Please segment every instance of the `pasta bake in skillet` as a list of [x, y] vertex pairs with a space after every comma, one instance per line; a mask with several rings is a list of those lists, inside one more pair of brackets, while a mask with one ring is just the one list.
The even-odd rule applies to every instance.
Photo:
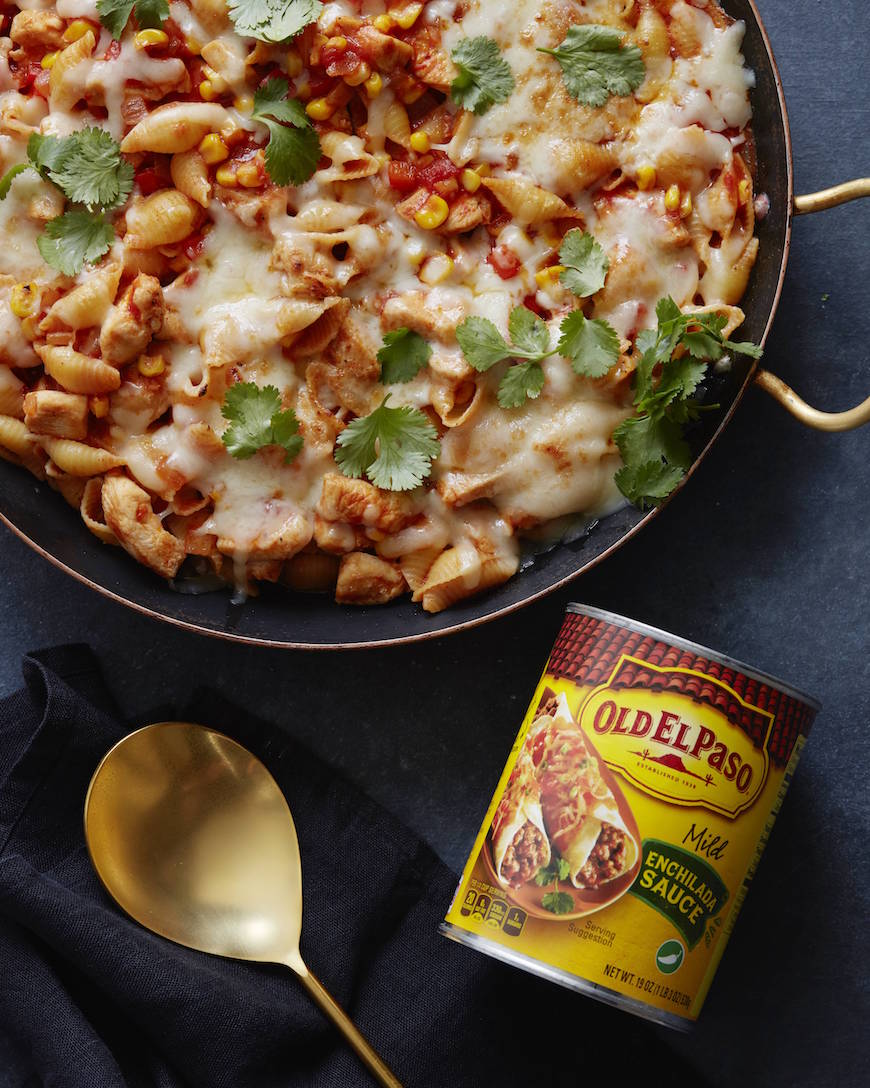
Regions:
[[740, 53], [743, 30], [711, 2], [676, 0], [547, 0], [317, 3], [313, 0], [61, 0], [45, 10], [5, 5], [0, 50], [0, 211], [6, 243], [0, 253], [0, 451], [57, 487], [97, 536], [169, 579], [190, 575], [250, 588], [258, 579], [333, 591], [339, 603], [378, 604], [410, 591], [429, 613], [510, 578], [518, 569], [521, 537], [544, 526], [557, 535], [577, 515], [594, 519], [626, 502], [655, 505], [677, 485], [692, 460], [683, 433], [701, 409], [707, 375], [753, 345], [730, 341], [757, 247], [749, 96], [753, 78]]

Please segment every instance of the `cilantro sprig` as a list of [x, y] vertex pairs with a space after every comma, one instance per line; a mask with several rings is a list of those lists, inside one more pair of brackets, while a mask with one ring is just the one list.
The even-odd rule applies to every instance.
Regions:
[[316, 21], [323, 10], [323, 4], [318, 0], [229, 0], [229, 15], [239, 34], [269, 43], [280, 43], [296, 36], [308, 25]]
[[560, 282], [580, 298], [587, 298], [603, 288], [609, 267], [609, 260], [604, 251], [591, 234], [575, 228], [566, 233], [559, 251], [559, 259], [563, 269], [560, 274]]
[[548, 866], [542, 866], [538, 871], [533, 878], [535, 884], [539, 886], [545, 886], [556, 881], [569, 879], [570, 875], [570, 865], [566, 859], [561, 856], [557, 857], [553, 856]]
[[289, 464], [303, 449], [303, 438], [298, 432], [298, 422], [293, 409], [282, 410], [280, 390], [271, 385], [260, 388], [252, 381], [229, 386], [220, 412], [230, 424], [222, 435], [222, 442], [232, 456], [238, 459], [248, 459], [261, 448], [272, 445], [280, 446], [285, 452], [285, 463]]
[[685, 424], [698, 418], [701, 407], [695, 395], [706, 374], [708, 361], [719, 361], [727, 351], [759, 358], [763, 349], [751, 343], [726, 340], [721, 336], [728, 319], [717, 313], [682, 313], [671, 297], [660, 299], [656, 309], [657, 329], [642, 331], [637, 338], [634, 350], [638, 357], [634, 380], [636, 415], [626, 420], [615, 429], [613, 436], [623, 458], [623, 467], [616, 473], [615, 482], [625, 496], [640, 507], [656, 505], [670, 494], [684, 476], [691, 463], [691, 453], [683, 432]]
[[436, 430], [426, 415], [418, 409], [406, 406], [395, 408], [388, 406], [389, 394], [381, 405], [366, 416], [355, 419], [338, 437], [334, 457], [343, 475], [354, 478], [366, 477], [379, 488], [394, 491], [403, 491], [415, 488], [431, 473], [431, 462], [441, 452]]
[[428, 362], [432, 353], [431, 345], [420, 335], [405, 326], [384, 335], [383, 344], [377, 354], [377, 358], [381, 365], [380, 381], [386, 385], [411, 381]]
[[538, 47], [538, 51], [552, 56], [560, 63], [566, 88], [571, 95], [583, 104], [593, 107], [602, 107], [611, 95], [627, 95], [639, 87], [646, 75], [641, 50], [636, 45], [623, 45], [624, 33], [612, 27], [588, 24], [571, 26], [561, 44], [555, 49]]
[[255, 91], [252, 118], [268, 126], [270, 137], [265, 152], [265, 165], [270, 178], [278, 185], [301, 185], [313, 175], [321, 155], [321, 147], [317, 133], [300, 102], [287, 98], [290, 83], [281, 77], [272, 77]]
[[136, 21], [140, 29], [150, 28], [159, 29], [170, 14], [168, 0], [97, 0], [96, 8], [100, 21], [110, 32], [115, 40], [120, 40], [131, 14], [135, 12]]
[[74, 206], [46, 224], [45, 234], [36, 240], [45, 263], [66, 275], [76, 275], [85, 264], [96, 261], [109, 250], [114, 239], [114, 230], [102, 213], [118, 207], [126, 201], [132, 189], [134, 173], [132, 165], [122, 157], [118, 143], [102, 129], [88, 127], [64, 137], [32, 133], [28, 141], [27, 150], [28, 161], [12, 167], [0, 181], [0, 200], [6, 199], [15, 176], [30, 168], [56, 186]]
[[593, 378], [603, 376], [618, 361], [619, 345], [617, 334], [605, 321], [587, 319], [579, 309], [566, 316], [560, 326], [560, 338], [555, 348], [551, 348], [549, 329], [543, 320], [526, 307], [518, 305], [510, 312], [508, 326], [511, 343], [507, 342], [492, 322], [485, 318], [474, 316], [466, 318], [457, 328], [456, 333], [459, 344], [468, 363], [479, 372], [485, 372], [498, 363], [507, 360], [523, 360], [509, 367], [500, 382], [497, 395], [498, 403], [505, 409], [520, 407], [526, 400], [538, 398], [544, 384], [544, 374], [540, 362], [556, 353], [567, 358], [578, 375]]
[[542, 896], [541, 905], [547, 911], [559, 915], [571, 913], [575, 908], [575, 903], [572, 895], [559, 889], [559, 881], [567, 881], [570, 877], [570, 865], [565, 858], [553, 856], [548, 866], [540, 868], [532, 880], [539, 886], [546, 886], [553, 883], [553, 889]]
[[483, 114], [494, 104], [505, 102], [514, 90], [515, 84], [511, 69], [500, 53], [498, 45], [494, 40], [485, 36], [462, 39], [451, 52], [451, 57], [458, 71], [456, 78], [452, 82], [450, 90], [453, 101], [477, 115]]

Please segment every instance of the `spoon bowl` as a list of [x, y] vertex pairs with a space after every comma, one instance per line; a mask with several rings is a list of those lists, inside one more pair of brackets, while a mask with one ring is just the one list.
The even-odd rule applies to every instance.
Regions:
[[306, 966], [299, 951], [302, 915], [301, 857], [294, 822], [284, 795], [264, 765], [250, 751], [224, 735], [192, 723], [161, 721], [126, 736], [106, 754], [93, 775], [84, 804], [85, 835], [93, 866], [107, 891], [130, 917], [154, 932], [177, 943], [204, 952], [239, 959], [283, 964], [294, 970], [322, 1010], [333, 1021], [378, 1081], [389, 1088], [402, 1086]]

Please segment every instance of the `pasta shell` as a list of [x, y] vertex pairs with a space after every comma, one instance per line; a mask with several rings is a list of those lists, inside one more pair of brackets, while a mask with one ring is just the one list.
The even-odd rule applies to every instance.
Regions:
[[670, 13], [671, 17], [669, 30], [671, 41], [677, 55], [684, 57], [691, 57], [696, 56], [701, 52], [702, 38], [698, 20], [704, 16], [686, 4], [675, 4]]
[[0, 415], [22, 418], [23, 413], [23, 402], [26, 386], [8, 369], [3, 366], [0, 370]]
[[569, 192], [587, 188], [610, 173], [617, 163], [617, 156], [610, 147], [580, 139], [573, 140], [560, 140], [554, 143], [551, 150], [559, 175], [560, 188], [564, 186], [564, 191]]
[[382, 119], [384, 137], [388, 139], [402, 147], [408, 149], [410, 145], [411, 128], [407, 112], [403, 104], [397, 100], [393, 100], [386, 109]]
[[66, 390], [72, 393], [96, 395], [116, 391], [120, 385], [120, 374], [115, 368], [102, 361], [83, 354], [69, 347], [46, 345], [37, 345], [36, 350], [43, 362], [46, 372]]
[[35, 439], [21, 420], [5, 415], [0, 415], [0, 446], [23, 458], [34, 450]]
[[220, 130], [231, 118], [225, 107], [215, 103], [186, 102], [160, 106], [132, 128], [121, 143], [121, 149], [125, 154], [147, 151], [170, 154], [188, 151], [195, 147], [208, 132]]
[[441, 381], [432, 384], [431, 403], [444, 425], [449, 428], [457, 427], [471, 419], [479, 410], [483, 401], [483, 389], [477, 382], [465, 381], [456, 384]]
[[561, 198], [526, 179], [512, 178], [485, 178], [482, 183], [499, 201], [517, 222], [527, 225], [563, 218], [582, 219], [581, 213], [577, 209], [566, 204]]
[[167, 189], [156, 192], [132, 206], [126, 213], [127, 232], [124, 239], [125, 245], [134, 249], [150, 249], [179, 242], [191, 233], [198, 221], [199, 215], [197, 207], [191, 199], [175, 189]]
[[353, 552], [341, 558], [336, 587], [335, 598], [338, 603], [361, 605], [383, 604], [404, 593], [406, 589], [404, 577], [397, 567], [383, 559], [365, 552]]
[[297, 336], [292, 342], [292, 353], [294, 357], [304, 358], [321, 352], [332, 341], [339, 331], [350, 308], [350, 299], [340, 299]]
[[61, 438], [42, 437], [40, 441], [43, 447], [57, 467], [72, 476], [94, 476], [125, 464], [123, 460], [106, 450], [77, 441]]
[[101, 499], [103, 476], [89, 477], [85, 483], [79, 508], [83, 520], [88, 529], [104, 543], [117, 546], [119, 542], [113, 531], [105, 523], [105, 516], [103, 512]]
[[70, 109], [83, 97], [87, 72], [84, 67], [79, 75], [74, 70], [93, 53], [96, 43], [94, 32], [89, 29], [83, 36], [70, 44], [60, 52], [50, 70], [49, 87], [49, 94], [52, 111], [64, 111]]
[[86, 482], [84, 478], [70, 476], [57, 471], [52, 462], [48, 462], [46, 469], [46, 477], [51, 486], [61, 494], [67, 503], [75, 509], [79, 509]]
[[414, 594], [423, 585], [434, 562], [441, 553], [442, 549], [432, 548], [411, 553], [399, 559], [399, 567], [410, 589]]
[[122, 266], [119, 262], [112, 261], [87, 274], [87, 279], [57, 300], [40, 323], [39, 328], [41, 332], [49, 332], [65, 328], [78, 329], [93, 327], [102, 324], [113, 302], [121, 276]]
[[422, 601], [423, 610], [432, 613], [440, 611], [459, 600], [506, 581], [516, 572], [518, 560], [515, 555], [497, 554], [483, 559], [469, 543], [457, 547], [448, 549], [435, 561], [422, 587], [414, 594], [414, 598]]
[[208, 206], [212, 190], [207, 166], [201, 154], [196, 149], [174, 154], [170, 162], [170, 173], [175, 188], [204, 208]]
[[285, 562], [281, 577], [282, 583], [299, 592], [314, 592], [331, 590], [335, 585], [338, 577], [339, 561], [338, 557], [320, 552], [303, 552]]

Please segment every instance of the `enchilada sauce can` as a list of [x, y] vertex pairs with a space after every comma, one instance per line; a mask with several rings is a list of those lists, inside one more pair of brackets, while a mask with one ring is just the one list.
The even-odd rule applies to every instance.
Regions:
[[482, 826], [441, 930], [451, 938], [608, 1003], [669, 1026], [686, 1029], [697, 1019], [820, 704], [781, 682], [710, 650], [622, 617], [571, 604]]

